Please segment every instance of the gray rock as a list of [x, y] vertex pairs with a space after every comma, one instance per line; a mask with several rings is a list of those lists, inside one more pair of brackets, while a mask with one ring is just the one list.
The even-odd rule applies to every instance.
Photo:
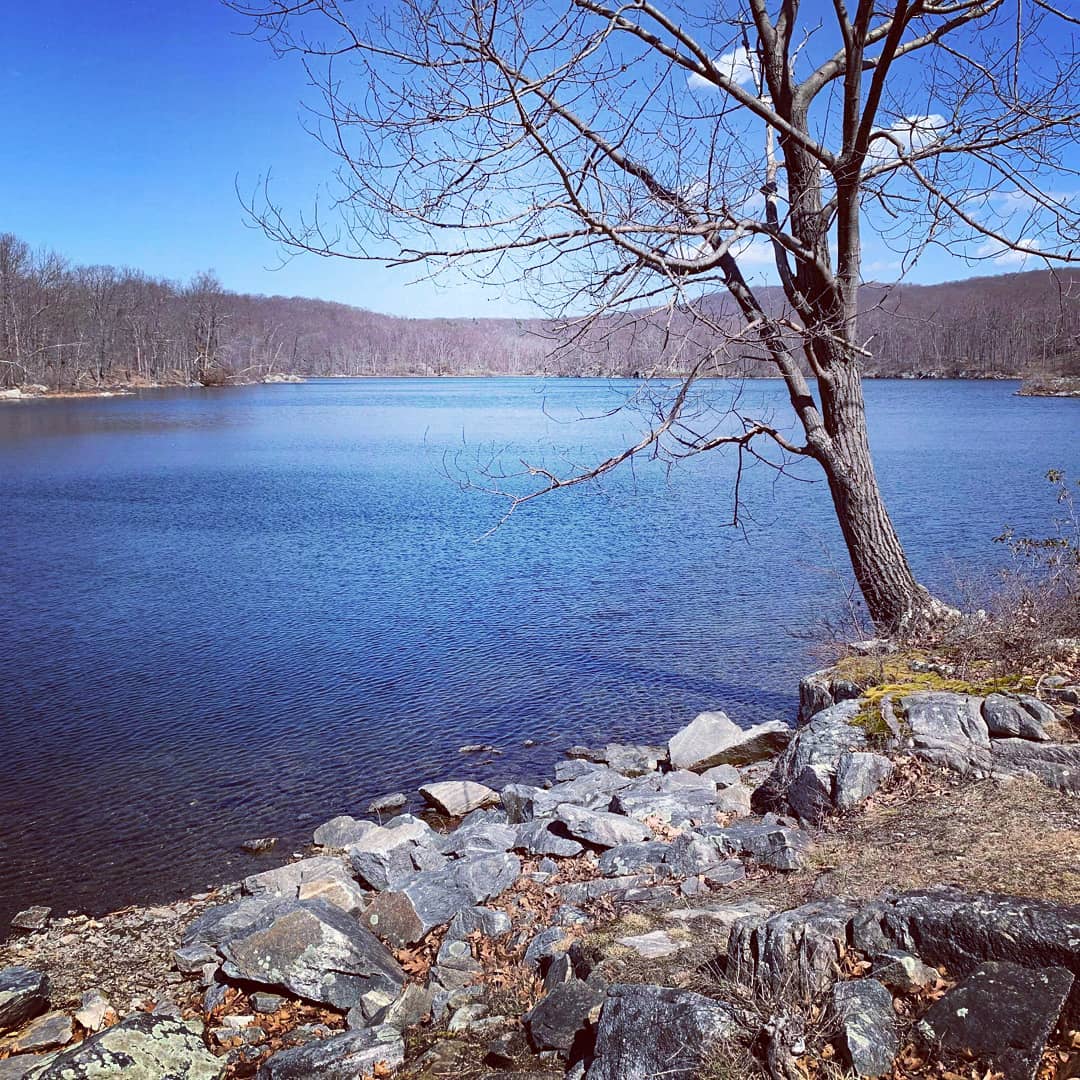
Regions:
[[1041, 721], [1026, 709], [1022, 703], [1015, 698], [999, 694], [989, 694], [982, 703], [982, 715], [990, 735], [995, 738], [1014, 737], [1042, 741], [1049, 741], [1050, 737], [1046, 732]]
[[840, 1027], [840, 1043], [843, 1060], [856, 1077], [875, 1077], [891, 1074], [893, 1063], [900, 1047], [892, 995], [881, 983], [871, 977], [836, 983], [833, 989], [833, 1005]]
[[49, 1005], [50, 982], [46, 975], [21, 966], [0, 969], [0, 1033], [17, 1029], [34, 1017], [44, 1012]]
[[674, 940], [665, 930], [655, 930], [643, 934], [622, 936], [615, 939], [616, 943], [630, 949], [642, 958], [649, 959], [659, 959], [673, 954], [686, 947], [685, 943]]
[[909, 952], [894, 949], [885, 951], [875, 957], [870, 976], [889, 988], [901, 991], [930, 988], [935, 986], [940, 977], [936, 969], [931, 968]]
[[734, 823], [718, 830], [715, 835], [716, 840], [727, 853], [748, 855], [761, 864], [785, 871], [794, 871], [802, 868], [806, 853], [810, 846], [809, 838], [802, 830], [768, 822], [748, 820]]
[[67, 1045], [74, 1038], [72, 1019], [66, 1012], [56, 1011], [43, 1014], [30, 1021], [16, 1037], [4, 1043], [3, 1048], [15, 1054], [53, 1050]]
[[459, 989], [476, 982], [483, 972], [483, 968], [473, 956], [470, 944], [463, 940], [446, 940], [441, 945], [431, 975], [431, 980], [447, 989]]
[[666, 749], [639, 745], [608, 744], [604, 752], [604, 759], [608, 767], [628, 777], [635, 777], [656, 771], [661, 761], [667, 758]]
[[1043, 727], [1057, 723], [1057, 716], [1052, 708], [1035, 696], [1026, 694], [1018, 694], [1018, 699], [1031, 716]]
[[712, 782], [719, 791], [729, 787], [741, 785], [741, 775], [734, 765], [719, 765], [706, 770], [700, 774], [701, 778]]
[[252, 838], [242, 841], [240, 845], [242, 851], [251, 854], [261, 854], [266, 853], [274, 849], [277, 845], [279, 841], [279, 837], [261, 837], [257, 838]]
[[894, 772], [895, 767], [891, 760], [879, 754], [868, 752], [846, 752], [838, 759], [833, 796], [834, 805], [841, 810], [849, 810], [859, 805], [876, 792]]
[[557, 806], [557, 815], [569, 834], [574, 838], [597, 847], [608, 848], [625, 843], [641, 842], [650, 839], [651, 833], [643, 824], [612, 813], [591, 811], [568, 803]]
[[587, 1080], [653, 1080], [661, 1075], [666, 1080], [694, 1080], [711, 1057], [713, 1045], [736, 1030], [736, 1020], [731, 1007], [694, 993], [647, 985], [614, 985], [607, 990], [598, 1022], [594, 1057], [586, 1074]]
[[395, 811], [406, 805], [408, 801], [408, 797], [403, 793], [392, 793], [387, 795], [377, 798], [368, 804], [367, 811], [374, 814], [386, 813]]
[[525, 952], [522, 962], [525, 966], [543, 968], [546, 961], [563, 952], [569, 947], [573, 939], [563, 927], [556, 926], [545, 929], [536, 934], [530, 942]]
[[419, 790], [424, 799], [442, 812], [454, 817], [461, 817], [476, 809], [497, 803], [499, 799], [498, 793], [482, 784], [472, 781], [463, 780], [459, 781], [446, 781], [424, 785]]
[[256, 990], [248, 996], [252, 1008], [256, 1013], [265, 1014], [275, 1013], [285, 1006], [287, 999], [279, 995]]
[[469, 855], [507, 852], [518, 845], [518, 826], [511, 826], [506, 824], [481, 822], [469, 827], [462, 826], [446, 837], [440, 844], [440, 850], [446, 854]]
[[366, 929], [337, 908], [321, 900], [281, 901], [264, 911], [250, 926], [217, 947], [225, 959], [223, 971], [229, 978], [245, 980], [264, 987], [282, 987], [307, 1000], [346, 1009], [356, 1004], [364, 993], [374, 989], [396, 993], [404, 982], [404, 974], [388, 950]]
[[405, 988], [400, 997], [377, 1013], [373, 1018], [372, 1026], [382, 1026], [391, 1028], [402, 1032], [422, 1022], [431, 1010], [434, 993], [430, 987], [423, 987], [411, 982]]
[[723, 712], [707, 712], [701, 714], [669, 740], [668, 747], [670, 761], [673, 768], [700, 772], [721, 764], [746, 764], [779, 752], [789, 741], [792, 731], [778, 720], [743, 730]]
[[795, 778], [788, 788], [786, 794], [788, 808], [804, 823], [810, 825], [819, 825], [834, 807], [832, 790], [836, 765], [810, 764], [805, 767]]
[[438, 838], [426, 823], [416, 819], [398, 818], [399, 825], [377, 826], [346, 848], [354, 872], [360, 880], [377, 891], [396, 888], [419, 871], [436, 871], [446, 864], [446, 858], [437, 848]]
[[[538, 800], [542, 805], [547, 799], [547, 794], [543, 789], [529, 785], [515, 783], [505, 786], [500, 793], [500, 799], [507, 815], [507, 819], [510, 824], [518, 824], [532, 821], [536, 816], [536, 805]], [[554, 803], [550, 809], [554, 811]]]
[[749, 815], [752, 810], [752, 793], [750, 789], [740, 785], [732, 785], [718, 791], [715, 797], [713, 808], [716, 812], [741, 817]]
[[329, 820], [314, 830], [313, 839], [314, 843], [319, 846], [341, 849], [357, 841], [378, 827], [374, 822], [357, 819], [347, 815], [342, 815]]
[[249, 876], [243, 880], [242, 887], [244, 893], [251, 896], [297, 898], [301, 883], [306, 880], [347, 877], [347, 872], [340, 859], [330, 856], [315, 856]]
[[948, 1051], [971, 1054], [989, 1063], [1004, 1074], [1007, 1080], [1034, 1080], [1048, 1039], [1056, 1025], [1074, 982], [1073, 973], [1058, 966], [1034, 970], [1011, 962], [991, 962], [982, 963], [960, 984], [932, 1005], [925, 1015], [920, 1026], [928, 1038]]
[[[840, 758], [844, 753], [862, 751], [868, 748], [865, 732], [851, 722], [859, 711], [859, 702], [848, 700], [822, 710], [797, 732], [790, 743], [778, 758], [770, 774], [752, 796], [752, 805], [755, 812], [785, 811], [789, 806], [805, 820], [817, 822], [824, 811], [826, 796], [831, 807], [833, 781]], [[795, 798], [800, 810], [791, 801], [791, 790], [797, 781], [799, 785]]]
[[243, 934], [265, 917], [267, 913], [282, 906], [284, 898], [264, 895], [246, 898], [242, 900], [208, 909], [188, 926], [182, 934], [181, 941], [182, 946], [208, 945], [219, 955], [223, 943]]
[[601, 874], [606, 877], [610, 877], [641, 873], [655, 873], [663, 863], [670, 846], [662, 841], [621, 844], [604, 851], [599, 860], [598, 867]]
[[781, 991], [810, 997], [829, 988], [839, 974], [841, 958], [847, 950], [850, 926], [857, 911], [855, 904], [834, 898], [767, 916], [749, 916], [734, 924], [728, 943], [727, 973], [734, 979], [748, 986], [775, 993]]
[[417, 942], [435, 927], [451, 921], [459, 912], [498, 895], [517, 881], [521, 871], [521, 861], [509, 853], [471, 856], [448, 864], [443, 871], [418, 873], [398, 888], [380, 894], [364, 912], [362, 922], [384, 941], [398, 948]]
[[44, 929], [50, 921], [52, 908], [44, 906], [33, 906], [16, 914], [10, 924], [13, 929], [25, 931], [36, 931]]
[[379, 1029], [366, 1028], [341, 1034], [302, 1046], [280, 1051], [267, 1059], [256, 1074], [257, 1080], [354, 1080], [365, 1075], [371, 1075], [380, 1063], [392, 1069], [400, 1067], [404, 1061], [404, 1045], [399, 1032], [391, 1028]]
[[193, 974], [201, 972], [204, 966], [208, 964], [218, 965], [220, 959], [215, 948], [206, 944], [200, 943], [194, 945], [182, 947], [174, 951], [174, 962], [177, 969], [181, 972], [187, 974]]
[[129, 1077], [133, 1080], [217, 1080], [224, 1074], [226, 1061], [218, 1058], [207, 1049], [202, 1037], [202, 1025], [194, 1021], [187, 1022], [140, 1013], [134, 1015], [51, 1058], [48, 1063], [30, 1073], [34, 1080], [94, 1080], [107, 1077]]
[[[907, 892], [865, 905], [852, 927], [852, 944], [870, 955], [892, 947], [915, 953], [926, 963], [945, 967], [952, 975], [967, 975], [986, 960], [1003, 960], [1037, 968], [1063, 967], [1080, 977], [1080, 907], [989, 893], [970, 893], [947, 887]], [[1075, 1014], [1080, 1006], [1080, 996], [1074, 988], [1069, 1014]]]
[[919, 757], [966, 775], [987, 775], [991, 769], [989, 732], [981, 713], [981, 699], [973, 696], [946, 692], [927, 691], [904, 696], [900, 702], [910, 734], [911, 745]]
[[1080, 743], [1033, 742], [1026, 739], [1001, 738], [993, 740], [992, 749], [994, 768], [1000, 772], [1032, 775], [1046, 785], [1068, 794], [1080, 794]]
[[709, 868], [703, 872], [702, 877], [707, 884], [714, 886], [722, 886], [736, 883], [746, 879], [746, 868], [739, 859], [732, 858]]
[[583, 776], [597, 768], [596, 764], [581, 758], [571, 758], [564, 761], [557, 762], [554, 769], [554, 775], [557, 782], [568, 782]]
[[562, 1057], [582, 1057], [584, 1047], [577, 1053], [573, 1053], [575, 1042], [583, 1042], [588, 1028], [596, 1022], [605, 996], [603, 992], [585, 983], [575, 979], [557, 986], [521, 1018], [532, 1046], [538, 1051], [557, 1051]]
[[534, 855], [555, 855], [563, 857], [572, 857], [584, 851], [583, 845], [570, 837], [559, 835], [551, 830], [552, 822], [543, 820], [532, 820], [516, 826], [517, 840], [514, 847]]
[[615, 796], [613, 807], [617, 813], [642, 822], [652, 817], [677, 826], [704, 821], [715, 821], [717, 793], [685, 788], [677, 792], [651, 791], [624, 791]]
[[25, 1080], [30, 1074], [47, 1061], [47, 1057], [28, 1054], [23, 1054], [15, 1057], [0, 1059], [0, 1080]]
[[507, 914], [501, 910], [477, 906], [458, 912], [452, 920], [447, 931], [446, 940], [461, 940], [478, 931], [487, 937], [495, 938], [509, 932], [512, 928], [511, 920]]

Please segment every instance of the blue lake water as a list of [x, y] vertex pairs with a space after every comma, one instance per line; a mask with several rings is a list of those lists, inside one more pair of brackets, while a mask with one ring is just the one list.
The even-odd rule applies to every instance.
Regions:
[[[846, 565], [824, 485], [748, 470], [744, 529], [730, 530], [732, 460], [712, 453], [668, 470], [647, 461], [609, 477], [601, 491], [578, 487], [521, 507], [503, 527], [481, 540], [503, 511], [499, 499], [459, 487], [460, 469], [486, 460], [595, 463], [636, 430], [633, 415], [577, 422], [616, 405], [633, 386], [597, 380], [345, 380], [0, 406], [0, 919], [32, 901], [93, 911], [172, 895], [248, 871], [237, 844], [249, 836], [282, 835], [288, 853], [323, 819], [361, 810], [377, 795], [452, 776], [498, 783], [545, 776], [566, 744], [662, 740], [700, 710], [722, 708], [742, 723], [795, 716], [797, 678], [816, 662], [800, 632], [841, 603]], [[991, 540], [1006, 523], [1038, 533], [1053, 512], [1045, 469], [1080, 470], [1080, 401], [1015, 398], [1013, 383], [873, 382], [866, 388], [875, 456], [886, 497], [919, 576], [943, 592], [1003, 553]], [[742, 398], [785, 415], [779, 383], [749, 384]], [[464, 743], [494, 743], [503, 753], [493, 758], [459, 755]]]

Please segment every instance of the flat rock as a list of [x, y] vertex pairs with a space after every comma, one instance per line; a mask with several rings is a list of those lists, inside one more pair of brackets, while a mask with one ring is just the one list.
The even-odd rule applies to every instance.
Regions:
[[591, 811], [572, 804], [561, 804], [557, 811], [558, 820], [564, 825], [568, 833], [574, 838], [597, 847], [608, 848], [627, 843], [642, 842], [651, 838], [651, 831], [641, 823], [613, 813]]
[[556, 987], [521, 1018], [531, 1044], [536, 1051], [558, 1051], [562, 1056], [577, 1057], [582, 1055], [573, 1053], [574, 1046], [597, 1019], [605, 996], [603, 991], [578, 980], [572, 979]]
[[369, 813], [377, 814], [391, 812], [395, 811], [405, 806], [408, 801], [408, 797], [403, 793], [393, 793], [376, 798], [368, 804], [367, 809]]
[[613, 808], [617, 813], [642, 822], [652, 818], [677, 826], [715, 820], [717, 796], [715, 792], [684, 788], [677, 791], [622, 791], [614, 797]]
[[440, 850], [445, 854], [469, 855], [507, 852], [516, 847], [518, 843], [518, 827], [499, 823], [478, 822], [474, 825], [460, 827], [446, 837], [439, 845]]
[[925, 964], [912, 954], [901, 950], [887, 950], [875, 957], [869, 975], [889, 988], [901, 991], [933, 988], [941, 978], [939, 972]]
[[52, 908], [44, 906], [33, 906], [16, 914], [11, 923], [12, 928], [24, 931], [35, 931], [44, 929], [50, 921]]
[[881, 983], [872, 978], [862, 978], [835, 984], [833, 990], [833, 1005], [840, 1027], [840, 1044], [844, 1062], [856, 1077], [875, 1077], [891, 1074], [894, 1060], [900, 1050], [896, 1015], [891, 994]]
[[911, 745], [920, 757], [966, 775], [987, 775], [991, 768], [989, 731], [981, 713], [982, 699], [974, 696], [948, 692], [927, 691], [905, 695], [900, 702], [910, 734]]
[[604, 851], [599, 860], [597, 868], [604, 877], [614, 877], [632, 874], [655, 872], [661, 867], [669, 850], [669, 845], [662, 841], [648, 841], [643, 842], [619, 844]]
[[0, 1049], [5, 1049], [14, 1054], [46, 1051], [65, 1046], [73, 1039], [73, 1028], [71, 1016], [64, 1012], [56, 1011], [43, 1014], [30, 1021], [17, 1036], [0, 1044]]
[[378, 1075], [375, 1068], [381, 1064], [392, 1071], [404, 1063], [404, 1045], [399, 1033], [390, 1027], [373, 1029], [369, 1028], [350, 1031], [302, 1046], [280, 1051], [266, 1060], [256, 1074], [257, 1080], [356, 1080], [366, 1075]]
[[569, 837], [557, 834], [552, 829], [552, 822], [541, 820], [531, 820], [516, 826], [517, 840], [514, 847], [530, 854], [567, 857], [571, 857], [582, 853], [585, 849], [580, 842]]
[[982, 702], [982, 715], [989, 733], [992, 738], [1014, 737], [1038, 741], [1051, 741], [1042, 721], [1027, 708], [1016, 698], [998, 694], [990, 694]]
[[315, 856], [249, 876], [243, 880], [242, 889], [246, 895], [291, 898], [297, 898], [301, 882], [308, 880], [347, 876], [347, 872], [340, 859], [329, 856]]
[[1080, 794], [1080, 743], [1033, 742], [1023, 738], [1002, 738], [993, 740], [992, 747], [993, 763], [996, 770], [1012, 773], [1023, 773], [1033, 776], [1045, 784], [1067, 794]]
[[1043, 1050], [1059, 1018], [1074, 982], [1073, 973], [1060, 967], [1032, 969], [1013, 963], [992, 961], [981, 964], [962, 982], [932, 1005], [919, 1026], [931, 1041], [952, 1052], [969, 1053], [1005, 1074], [1006, 1080], [1033, 1080], [1038, 1070]]
[[454, 817], [461, 817], [476, 809], [497, 803], [500, 794], [484, 785], [470, 780], [437, 782], [422, 786], [419, 790], [424, 799], [442, 812]]
[[722, 764], [736, 765], [749, 763], [779, 752], [791, 738], [791, 731], [785, 724], [776, 721], [743, 730], [723, 712], [703, 712], [668, 741], [669, 758], [673, 768], [700, 772]]
[[404, 982], [404, 974], [393, 957], [375, 936], [339, 909], [321, 900], [282, 901], [264, 911], [250, 926], [218, 947], [225, 960], [223, 970], [228, 978], [245, 980], [264, 987], [282, 987], [307, 1000], [346, 1009], [358, 1003], [364, 994], [374, 989], [397, 993]]
[[628, 777], [636, 777], [656, 771], [661, 761], [667, 758], [667, 749], [640, 745], [609, 744], [604, 751], [604, 761], [608, 767]]
[[685, 943], [677, 941], [663, 930], [656, 930], [644, 934], [620, 937], [615, 939], [617, 943], [632, 950], [640, 956], [647, 959], [652, 959], [666, 957], [686, 947]]
[[586, 1073], [587, 1080], [654, 1080], [657, 1076], [670, 1080], [694, 1080], [711, 1057], [712, 1045], [729, 1035], [737, 1028], [734, 1012], [729, 1006], [690, 992], [648, 985], [614, 985], [607, 989], [597, 1026], [595, 1056]]
[[17, 1029], [47, 1009], [49, 1004], [50, 982], [46, 975], [25, 967], [18, 966], [0, 969], [0, 1033]]
[[357, 819], [348, 815], [340, 815], [322, 824], [314, 832], [312, 841], [318, 846], [341, 849], [357, 841], [378, 827], [373, 822]]
[[79, 1008], [74, 1014], [75, 1019], [86, 1031], [95, 1032], [101, 1029], [105, 1024], [106, 1018], [111, 1009], [108, 999], [99, 991], [95, 989], [82, 994]]
[[224, 1075], [226, 1061], [209, 1052], [203, 1040], [201, 1024], [140, 1013], [134, 1015], [51, 1058], [48, 1063], [30, 1073], [34, 1080], [96, 1080], [107, 1077], [129, 1077], [134, 1080], [217, 1080]]
[[[890, 947], [912, 952], [928, 964], [943, 967], [955, 976], [965, 976], [987, 960], [1009, 961], [1038, 968], [1063, 967], [1080, 977], [1080, 906], [988, 893], [969, 893], [948, 886], [902, 893], [866, 904], [852, 926], [852, 945], [871, 956]], [[1070, 1018], [1080, 1017], [1080, 993], [1075, 983], [1068, 1007]]]

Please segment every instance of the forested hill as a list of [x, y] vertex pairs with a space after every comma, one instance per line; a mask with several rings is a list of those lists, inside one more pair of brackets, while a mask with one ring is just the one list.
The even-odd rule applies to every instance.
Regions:
[[[73, 266], [55, 253], [36, 251], [14, 236], [0, 233], [0, 387], [40, 382], [52, 389], [132, 383], [206, 382], [254, 379], [276, 372], [315, 375], [549, 374], [625, 375], [680, 371], [693, 351], [678, 348], [690, 337], [708, 343], [706, 333], [678, 314], [667, 325], [648, 312], [609, 318], [573, 347], [557, 348], [556, 325], [542, 320], [484, 319], [401, 319], [322, 300], [231, 293], [207, 272], [184, 285], [147, 276], [137, 271], [103, 266]], [[1034, 271], [931, 286], [864, 286], [860, 334], [870, 344], [866, 370], [873, 375], [991, 376], [1080, 373], [1080, 273]], [[772, 373], [767, 366], [741, 348], [723, 371], [752, 375]], [[718, 297], [711, 305], [716, 316], [735, 319], [729, 306]], [[765, 307], [780, 306], [779, 290], [763, 289]]]

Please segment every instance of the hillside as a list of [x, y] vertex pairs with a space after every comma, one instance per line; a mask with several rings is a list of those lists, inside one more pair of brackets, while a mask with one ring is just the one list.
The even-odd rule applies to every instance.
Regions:
[[[273, 371], [309, 375], [420, 375], [487, 374], [626, 375], [682, 372], [701, 346], [716, 346], [718, 336], [686, 312], [644, 312], [604, 318], [581, 339], [569, 342], [556, 323], [540, 319], [402, 319], [336, 303], [298, 297], [260, 296], [229, 292], [208, 272], [185, 284], [151, 278], [134, 269], [71, 265], [55, 253], [35, 251], [10, 233], [0, 235], [0, 387], [39, 383], [55, 390], [109, 385], [257, 379]], [[872, 353], [865, 370], [872, 376], [993, 377], [1080, 373], [1080, 274], [1032, 271], [929, 286], [867, 284], [862, 291], [861, 331]], [[717, 374], [770, 375], [772, 371], [746, 346], [718, 360]], [[728, 301], [709, 297], [704, 305], [720, 324], [736, 318]], [[783, 307], [779, 288], [761, 290], [762, 301], [770, 311]]]

